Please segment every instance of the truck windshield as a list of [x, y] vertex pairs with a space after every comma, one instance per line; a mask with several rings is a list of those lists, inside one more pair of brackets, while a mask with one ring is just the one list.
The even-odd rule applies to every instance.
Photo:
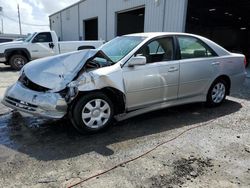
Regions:
[[145, 37], [133, 36], [124, 36], [120, 37], [117, 37], [109, 42], [103, 45], [100, 49], [101, 50], [115, 63], [116, 63], [122, 59], [145, 39]]
[[30, 41], [37, 33], [36, 32], [34, 33], [29, 35], [24, 41], [26, 42], [30, 42]]

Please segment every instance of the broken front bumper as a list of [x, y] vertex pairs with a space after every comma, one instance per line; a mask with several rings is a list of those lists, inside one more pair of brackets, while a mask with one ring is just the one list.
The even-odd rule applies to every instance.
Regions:
[[40, 116], [59, 119], [66, 115], [67, 111], [67, 104], [64, 98], [63, 99], [59, 93], [39, 92], [31, 90], [22, 85], [20, 82], [16, 82], [15, 84], [10, 87], [6, 90], [4, 98], [1, 102], [6, 106], [16, 110], [35, 115]]

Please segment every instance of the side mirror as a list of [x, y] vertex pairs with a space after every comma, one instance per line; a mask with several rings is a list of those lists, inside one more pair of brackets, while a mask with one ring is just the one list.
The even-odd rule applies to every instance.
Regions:
[[145, 65], [147, 60], [146, 61], [146, 57], [144, 56], [137, 56], [133, 57], [129, 60], [128, 65], [129, 66], [131, 67], [137, 65]]

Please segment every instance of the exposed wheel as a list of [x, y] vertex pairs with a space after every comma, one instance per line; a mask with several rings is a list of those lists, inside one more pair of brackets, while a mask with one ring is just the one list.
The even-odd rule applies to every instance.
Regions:
[[228, 85], [226, 81], [222, 79], [218, 79], [212, 84], [208, 92], [207, 97], [207, 105], [213, 107], [218, 106], [224, 102], [227, 94], [228, 92]]
[[20, 70], [28, 61], [26, 57], [20, 54], [18, 54], [11, 56], [11, 57], [9, 61], [11, 67], [15, 70]]
[[111, 101], [107, 96], [102, 93], [97, 92], [99, 93], [91, 93], [86, 95], [79, 99], [73, 107], [73, 114], [74, 126], [80, 133], [89, 132], [93, 132], [91, 133], [97, 132], [103, 130], [109, 126], [111, 125], [113, 118], [114, 110], [113, 105]]

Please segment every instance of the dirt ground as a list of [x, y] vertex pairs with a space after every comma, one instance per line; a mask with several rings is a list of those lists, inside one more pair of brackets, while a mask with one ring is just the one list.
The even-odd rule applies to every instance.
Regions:
[[[169, 142], [159, 147], [148, 154], [138, 159], [74, 187], [88, 187], [92, 188], [107, 187], [195, 187], [210, 188], [221, 187], [250, 187], [250, 74], [238, 94], [228, 98], [224, 104], [217, 108], [207, 108], [202, 104], [194, 104], [165, 109], [136, 117], [116, 124], [104, 133], [83, 136], [76, 133], [67, 120], [54, 121], [33, 117], [23, 117], [18, 113], [0, 105], [0, 187], [67, 187], [98, 173], [111, 168], [117, 164], [135, 157], [153, 148], [158, 144], [170, 140]], [[18, 77], [18, 72], [12, 72], [9, 68], [0, 65], [0, 99], [6, 87], [15, 81]]]

